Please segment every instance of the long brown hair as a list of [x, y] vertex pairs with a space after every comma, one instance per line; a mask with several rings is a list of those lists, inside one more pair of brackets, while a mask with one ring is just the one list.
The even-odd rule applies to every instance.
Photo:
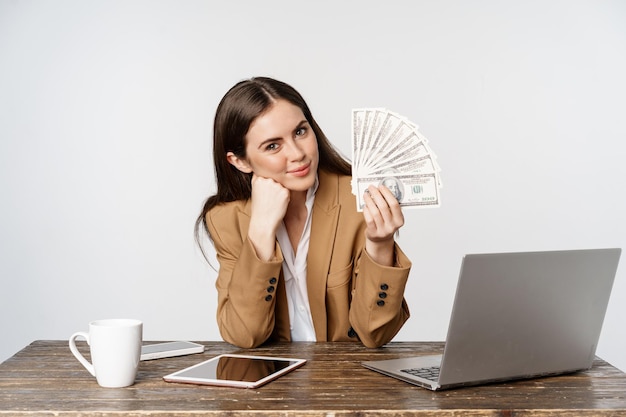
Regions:
[[226, 154], [232, 151], [238, 158], [246, 158], [245, 136], [252, 122], [269, 108], [277, 99], [283, 99], [300, 108], [316, 136], [319, 155], [319, 169], [343, 175], [351, 175], [351, 166], [332, 145], [314, 119], [308, 106], [302, 96], [291, 86], [283, 82], [268, 77], [255, 77], [237, 83], [224, 96], [217, 107], [214, 123], [213, 146], [213, 155], [217, 186], [217, 193], [206, 200], [202, 210], [195, 223], [196, 240], [200, 245], [200, 229], [206, 230], [206, 215], [213, 207], [226, 202], [249, 199], [251, 195], [251, 184], [252, 174], [241, 172], [227, 161]]

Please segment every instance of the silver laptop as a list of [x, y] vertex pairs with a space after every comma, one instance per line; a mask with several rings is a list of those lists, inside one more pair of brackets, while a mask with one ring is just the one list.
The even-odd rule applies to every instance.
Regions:
[[363, 362], [362, 365], [372, 370], [433, 390], [566, 373], [587, 369], [592, 365], [621, 252], [619, 248], [602, 249], [466, 255], [463, 259], [443, 355], [426, 356]]

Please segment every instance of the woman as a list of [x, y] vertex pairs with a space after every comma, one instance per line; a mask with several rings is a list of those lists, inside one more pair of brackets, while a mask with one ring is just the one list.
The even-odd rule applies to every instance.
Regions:
[[202, 226], [206, 229], [215, 247], [220, 267], [216, 285], [218, 292], [218, 326], [225, 341], [243, 348], [256, 347], [269, 340], [288, 341], [360, 341], [367, 347], [378, 347], [390, 341], [410, 315], [403, 295], [411, 263], [394, 241], [394, 234], [404, 223], [401, 207], [387, 187], [369, 187], [364, 196], [366, 204], [362, 214], [356, 211], [356, 203], [351, 191], [351, 167], [333, 147], [320, 129], [301, 95], [288, 84], [269, 78], [258, 77], [239, 82], [226, 93], [216, 111], [214, 127], [214, 159], [217, 181], [217, 193], [208, 199], [196, 223], [196, 234]]

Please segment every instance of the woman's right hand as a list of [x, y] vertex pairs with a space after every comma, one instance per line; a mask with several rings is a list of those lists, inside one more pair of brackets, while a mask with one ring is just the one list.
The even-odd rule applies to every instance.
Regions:
[[276, 232], [279, 225], [285, 215], [290, 198], [290, 191], [277, 182], [271, 179], [257, 176], [253, 174], [251, 185], [252, 185], [251, 202], [251, 218], [248, 237], [255, 248], [260, 259], [268, 261], [272, 259], [275, 247]]

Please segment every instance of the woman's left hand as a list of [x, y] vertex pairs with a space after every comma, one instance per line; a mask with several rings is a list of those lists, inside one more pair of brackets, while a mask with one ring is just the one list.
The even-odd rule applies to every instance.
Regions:
[[364, 194], [364, 199], [365, 205], [363, 209], [363, 213], [366, 224], [366, 250], [373, 260], [380, 264], [389, 266], [393, 265], [394, 253], [394, 235], [404, 224], [404, 217], [399, 203], [392, 193], [387, 187], [383, 185], [376, 187], [370, 185]]

